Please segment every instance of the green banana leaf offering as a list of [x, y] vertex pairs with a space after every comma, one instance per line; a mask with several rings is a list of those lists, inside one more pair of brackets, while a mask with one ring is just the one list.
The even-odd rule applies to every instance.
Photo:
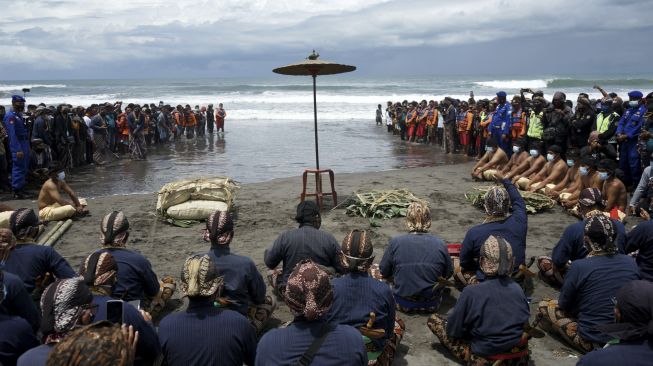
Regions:
[[[520, 193], [524, 199], [527, 212], [533, 214], [552, 208], [557, 204], [554, 200], [543, 194], [524, 191], [520, 191]], [[481, 187], [476, 187], [474, 191], [465, 194], [465, 198], [472, 203], [475, 207], [482, 208], [484, 207], [484, 196], [491, 186], [483, 186]]]
[[367, 192], [356, 193], [337, 207], [345, 207], [347, 216], [357, 216], [369, 218], [371, 226], [380, 226], [378, 219], [384, 220], [396, 217], [405, 217], [408, 206], [413, 202], [419, 202], [426, 203], [426, 201], [417, 197], [410, 191], [403, 189], [396, 189], [392, 190], [375, 190]]

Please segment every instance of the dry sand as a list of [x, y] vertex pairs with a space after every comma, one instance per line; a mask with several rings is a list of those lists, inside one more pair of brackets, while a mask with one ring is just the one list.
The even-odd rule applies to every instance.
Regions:
[[[160, 276], [169, 274], [178, 278], [184, 258], [193, 253], [207, 251], [208, 245], [202, 239], [203, 224], [186, 229], [175, 227], [160, 221], [154, 214], [156, 193], [139, 195], [101, 197], [89, 200], [89, 208], [92, 215], [75, 222], [72, 227], [56, 245], [56, 249], [76, 268], [81, 259], [99, 247], [99, 223], [103, 215], [113, 210], [122, 210], [128, 216], [132, 229], [128, 247], [141, 252], [150, 260], [156, 273]], [[336, 175], [336, 187], [341, 200], [354, 192], [375, 189], [404, 188], [429, 201], [433, 220], [431, 232], [448, 242], [460, 242], [469, 228], [483, 221], [484, 213], [465, 201], [463, 193], [480, 184], [472, 181], [468, 173], [473, 163], [370, 173]], [[263, 261], [264, 252], [281, 231], [297, 227], [293, 220], [301, 186], [300, 176], [242, 186], [236, 198], [236, 234], [231, 246], [235, 253], [252, 257], [263, 275], [266, 270]], [[406, 322], [407, 329], [395, 361], [395, 365], [453, 365], [458, 364], [440, 346], [436, 338], [426, 326], [427, 315], [401, 315]], [[383, 251], [391, 237], [405, 232], [403, 219], [382, 220], [382, 227], [372, 228], [367, 219], [346, 216], [343, 209], [323, 212], [322, 229], [333, 234], [340, 241], [350, 229], [359, 228], [371, 231], [375, 246], [376, 262], [380, 261]], [[557, 207], [549, 212], [529, 216], [527, 257], [549, 254], [566, 226], [576, 220]], [[558, 340], [548, 336], [531, 341], [532, 359], [538, 365], [573, 365], [578, 361], [577, 354]], [[556, 298], [557, 293], [536, 279], [530, 313], [535, 314], [538, 301], [545, 297]], [[274, 315], [276, 325], [292, 319], [285, 305], [281, 304]], [[184, 303], [178, 292], [168, 307], [171, 312], [183, 308]], [[439, 313], [445, 314], [453, 304], [453, 299], [446, 302]], [[26, 201], [6, 202], [13, 207], [25, 206]], [[452, 291], [453, 296], [458, 296], [457, 291]]]

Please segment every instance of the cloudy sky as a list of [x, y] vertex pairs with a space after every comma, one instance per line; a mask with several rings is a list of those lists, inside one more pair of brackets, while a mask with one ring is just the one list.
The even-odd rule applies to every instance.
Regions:
[[383, 75], [402, 76], [456, 74], [496, 75], [570, 74], [579, 73], [636, 75], [650, 72], [653, 58], [653, 0], [551, 0], [543, 1], [521, 0], [216, 0], [0, 0], [3, 9], [0, 13], [0, 79], [126, 78], [267, 76], [272, 68], [304, 58], [315, 47], [324, 58], [357, 65], [359, 75]]

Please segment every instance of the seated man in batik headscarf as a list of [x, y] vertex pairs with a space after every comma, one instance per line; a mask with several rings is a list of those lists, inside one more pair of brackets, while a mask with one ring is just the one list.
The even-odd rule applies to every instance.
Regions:
[[503, 360], [501, 364], [507, 366], [528, 365], [529, 354], [528, 347], [528, 336], [524, 333], [530, 314], [528, 300], [522, 289], [511, 278], [513, 266], [512, 246], [501, 237], [488, 236], [480, 251], [480, 269], [484, 274], [485, 280], [477, 285], [465, 287], [455, 306], [446, 319], [438, 314], [433, 314], [426, 323], [442, 344], [466, 365], [494, 365], [497, 360]]
[[431, 223], [430, 211], [426, 203], [414, 202], [409, 205], [406, 215], [406, 224], [410, 233], [392, 238], [379, 265], [380, 275], [393, 283], [395, 301], [397, 309], [403, 312], [433, 312], [438, 309], [442, 298], [442, 288], [438, 285], [442, 280], [450, 277], [453, 272], [453, 266], [446, 246], [443, 240], [428, 233]]
[[[96, 307], [94, 322], [107, 320], [107, 302], [114, 299], [112, 296], [118, 270], [118, 265], [110, 252], [95, 252], [87, 257], [83, 262], [80, 270], [80, 274], [91, 291], [93, 295], [92, 305]], [[136, 352], [135, 365], [152, 365], [160, 353], [160, 348], [158, 338], [153, 326], [151, 316], [143, 310], [138, 309], [128, 302], [122, 302], [123, 323], [129, 326], [133, 326], [134, 330], [138, 332], [139, 337]]]
[[[462, 243], [460, 254], [460, 267], [456, 267], [454, 278], [459, 286], [465, 286], [482, 280], [484, 276], [482, 272], [477, 272], [479, 268], [480, 249], [490, 235], [503, 237], [511, 246], [514, 259], [513, 275], [520, 275], [520, 266], [525, 265], [525, 252], [528, 221], [525, 202], [516, 187], [500, 173], [494, 173], [495, 180], [501, 183], [505, 188], [493, 187], [488, 190], [484, 197], [484, 208], [487, 216], [483, 223], [468, 230]], [[510, 204], [512, 208], [512, 215], [508, 216]], [[522, 280], [519, 276], [515, 279]]]
[[611, 300], [623, 284], [639, 278], [639, 270], [633, 258], [623, 254], [618, 254], [615, 242], [616, 230], [613, 221], [604, 215], [594, 215], [584, 220], [584, 242], [589, 253], [586, 258], [574, 261], [568, 269], [558, 300], [545, 300], [540, 302], [537, 322], [546, 331], [560, 335], [567, 343], [581, 352], [585, 353], [601, 347], [611, 338], [597, 330], [598, 326], [614, 323], [615, 317]]
[[[552, 286], [558, 288], [562, 286], [566, 271], [573, 261], [585, 258], [588, 254], [584, 241], [584, 221], [581, 220], [568, 226], [563, 233], [562, 236], [552, 251], [551, 257], [545, 256], [538, 257], [537, 261], [537, 265], [539, 269], [539, 275], [542, 280]], [[579, 197], [578, 202], [579, 211], [584, 219], [588, 218], [594, 215], [604, 215], [603, 208], [603, 201], [600, 190], [594, 188], [587, 188], [582, 191]], [[620, 221], [613, 219], [612, 220], [616, 230], [616, 242], [619, 253], [624, 253], [626, 240], [625, 227]]]
[[94, 310], [92, 303], [93, 295], [81, 277], [76, 277], [56, 281], [47, 287], [43, 293], [41, 300], [41, 307], [43, 315], [41, 326], [41, 332], [45, 338], [44, 344], [34, 348], [23, 354], [18, 360], [17, 366], [45, 366], [48, 355], [56, 344], [65, 338], [71, 331], [80, 326], [86, 325], [92, 322]]
[[41, 231], [41, 224], [33, 209], [22, 208], [13, 212], [10, 218], [11, 229], [17, 240], [17, 245], [11, 252], [5, 263], [5, 270], [18, 276], [24, 282], [25, 288], [33, 297], [36, 302], [40, 299], [41, 291], [52, 281], [53, 277], [61, 279], [74, 277], [76, 273], [64, 258], [59, 255], [53, 247], [36, 244], [35, 241]]
[[271, 296], [266, 296], [266, 285], [253, 260], [247, 257], [231, 253], [230, 244], [234, 236], [234, 222], [231, 214], [225, 211], [216, 211], [210, 215], [206, 222], [206, 229], [204, 235], [204, 240], [211, 243], [211, 248], [208, 253], [224, 278], [224, 297], [230, 300], [228, 307], [248, 317], [256, 329], [257, 333], [261, 333], [267, 321], [276, 307], [275, 303]]
[[240, 366], [244, 364], [253, 366], [256, 349], [256, 333], [247, 318], [235, 311], [225, 308], [228, 300], [221, 297], [224, 289], [224, 278], [219, 275], [220, 269], [216, 267], [210, 255], [198, 255], [187, 258], [182, 268], [181, 287], [183, 293], [188, 297], [189, 305], [185, 311], [170, 314], [161, 321], [159, 328], [159, 338], [163, 352], [163, 364], [170, 366], [211, 365]]
[[103, 249], [101, 251], [111, 253], [118, 266], [117, 278], [112, 296], [127, 301], [140, 300], [145, 302], [143, 308], [148, 308], [151, 301], [151, 312], [158, 312], [165, 306], [165, 302], [172, 297], [175, 289], [174, 279], [169, 276], [164, 277], [160, 283], [157, 276], [152, 269], [151, 263], [141, 253], [125, 248], [129, 237], [129, 222], [123, 212], [114, 211], [103, 218], [101, 224], [101, 237]]
[[[312, 262], [307, 260], [298, 264], [289, 276], [284, 294], [284, 299], [294, 317], [293, 322], [286, 328], [275, 329], [268, 332], [262, 337], [258, 345], [256, 355], [256, 366], [293, 365], [298, 364], [328, 366], [363, 366], [368, 364], [368, 359], [364, 342], [358, 330], [348, 325], [330, 323], [325, 320], [334, 299], [333, 289], [328, 273]], [[312, 352], [308, 350], [318, 339], [322, 339], [320, 346]]]
[[[82, 216], [88, 214], [86, 199], [78, 199], [75, 193], [65, 181], [65, 174], [64, 167], [54, 161], [50, 167], [48, 174], [49, 178], [43, 185], [39, 193], [38, 199], [39, 215], [40, 219], [46, 221], [57, 221], [62, 220], [76, 216]], [[63, 190], [70, 198], [71, 202], [63, 199], [62, 194]]]
[[[329, 233], [319, 230], [321, 225], [321, 218], [319, 208], [315, 201], [303, 201], [297, 207], [297, 213], [295, 219], [299, 224], [299, 228], [281, 233], [275, 241], [272, 247], [265, 252], [264, 262], [269, 269], [267, 280], [277, 293], [282, 294], [288, 277], [298, 263], [306, 259], [310, 260], [323, 267], [323, 269], [335, 272], [341, 272], [338, 258], [340, 247], [336, 239]], [[282, 262], [283, 268], [276, 268]]]
[[[6, 304], [5, 302], [8, 296], [11, 296], [6, 282], [4, 277], [12, 275], [0, 270], [0, 330], [0, 360], [0, 364], [5, 365], [15, 365], [18, 357], [30, 349], [36, 347], [40, 344], [37, 338], [35, 330], [28, 320], [12, 312], [9, 312], [4, 309]], [[28, 302], [35, 311], [34, 306], [25, 293]], [[16, 279], [21, 287], [20, 280]], [[8, 305], [13, 306], [13, 304]]]
[[374, 259], [373, 250], [373, 245], [366, 231], [353, 230], [343, 240], [340, 260], [347, 273], [340, 277], [333, 279], [334, 302], [327, 317], [328, 322], [354, 326], [363, 334], [368, 350], [369, 365], [390, 365], [403, 335], [404, 324], [401, 319], [396, 318], [395, 309], [395, 302], [392, 291], [388, 285], [368, 275], [368, 271]]

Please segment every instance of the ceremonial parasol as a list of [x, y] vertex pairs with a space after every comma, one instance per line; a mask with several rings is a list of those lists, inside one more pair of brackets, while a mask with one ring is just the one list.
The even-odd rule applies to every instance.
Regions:
[[303, 76], [312, 76], [313, 82], [313, 96], [314, 118], [315, 145], [316, 163], [317, 170], [320, 170], [319, 163], [318, 140], [317, 115], [316, 90], [316, 77], [319, 75], [330, 75], [350, 72], [356, 70], [355, 66], [346, 65], [322, 60], [318, 60], [319, 56], [314, 49], [312, 53], [306, 60], [298, 63], [280, 67], [273, 70], [273, 72], [284, 75]]

